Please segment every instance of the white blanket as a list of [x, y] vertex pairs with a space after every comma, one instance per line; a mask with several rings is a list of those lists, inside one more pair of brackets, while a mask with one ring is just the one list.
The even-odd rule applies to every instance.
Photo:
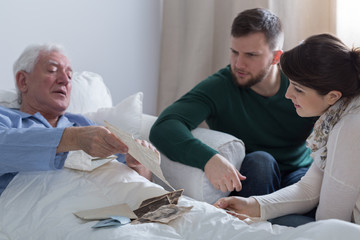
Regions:
[[127, 225], [113, 228], [91, 229], [96, 221], [83, 221], [72, 214], [77, 211], [114, 205], [126, 202], [132, 209], [136, 209], [144, 199], [160, 195], [166, 192], [162, 187], [148, 181], [126, 166], [116, 161], [113, 161], [91, 172], [83, 172], [74, 170], [64, 169], [56, 171], [20, 173], [14, 179], [0, 197], [0, 239], [28, 239], [45, 239], [58, 240], [72, 239], [76, 240], [85, 239], [221, 239], [324, 239], [359, 239], [360, 233], [360, 226], [336, 220], [328, 220], [311, 223], [295, 228], [276, 226], [266, 222], [261, 222], [249, 225], [206, 203], [196, 201], [186, 197], [180, 197], [179, 206], [194, 206], [192, 210], [180, 218], [173, 221], [168, 225], [156, 223], [150, 223], [134, 225]]

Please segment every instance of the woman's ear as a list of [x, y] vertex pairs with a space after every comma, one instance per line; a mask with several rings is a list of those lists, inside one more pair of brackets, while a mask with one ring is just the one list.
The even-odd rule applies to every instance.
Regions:
[[280, 58], [283, 52], [282, 50], [278, 50], [274, 51], [274, 56], [272, 62], [273, 65], [278, 64], [280, 62]]
[[341, 92], [336, 90], [333, 90], [331, 91], [326, 95], [328, 103], [328, 104], [332, 105], [336, 103], [342, 96], [342, 93]]
[[23, 71], [18, 71], [16, 74], [16, 80], [17, 88], [18, 88], [20, 92], [26, 92], [27, 90], [27, 73]]

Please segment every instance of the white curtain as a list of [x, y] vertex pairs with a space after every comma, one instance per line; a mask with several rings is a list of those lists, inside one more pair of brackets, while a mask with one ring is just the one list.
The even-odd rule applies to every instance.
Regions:
[[246, 9], [258, 7], [267, 8], [279, 16], [283, 23], [285, 35], [284, 50], [291, 48], [305, 38], [313, 34], [325, 32], [335, 33], [335, 8], [336, 0], [163, 0], [163, 24], [158, 102], [158, 113], [188, 91], [198, 83], [221, 68], [225, 67], [229, 63], [230, 31], [232, 21], [238, 13]]

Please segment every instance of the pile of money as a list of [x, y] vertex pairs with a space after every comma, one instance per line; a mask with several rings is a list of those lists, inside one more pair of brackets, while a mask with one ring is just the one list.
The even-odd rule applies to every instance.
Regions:
[[183, 192], [183, 188], [160, 196], [147, 199], [143, 201], [138, 209], [134, 210], [134, 214], [139, 218], [131, 222], [133, 224], [145, 223], [150, 222], [155, 222], [162, 223], [166, 224], [175, 219], [183, 215], [191, 210], [193, 206], [185, 207], [181, 206], [177, 206], [178, 201]]

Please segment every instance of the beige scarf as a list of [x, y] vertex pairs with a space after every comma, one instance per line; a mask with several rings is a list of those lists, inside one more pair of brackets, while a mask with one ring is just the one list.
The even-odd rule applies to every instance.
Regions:
[[333, 128], [339, 121], [343, 115], [345, 110], [348, 106], [351, 101], [348, 99], [344, 98], [339, 100], [333, 105], [323, 114], [320, 117], [315, 124], [313, 131], [307, 140], [307, 146], [313, 151], [312, 156], [315, 162], [320, 169], [324, 170], [326, 165], [327, 151], [327, 145], [328, 137], [330, 132]]

